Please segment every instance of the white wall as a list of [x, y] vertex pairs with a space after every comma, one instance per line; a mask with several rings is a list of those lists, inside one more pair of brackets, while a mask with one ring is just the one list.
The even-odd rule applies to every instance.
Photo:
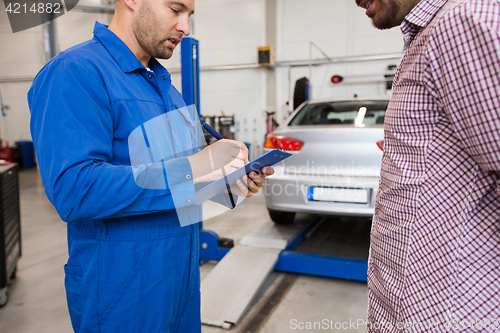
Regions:
[[[257, 47], [264, 45], [265, 37], [265, 0], [197, 0], [194, 20], [196, 37], [200, 43], [200, 66], [235, 65], [255, 63], [257, 56]], [[201, 111], [202, 115], [229, 115], [234, 114], [237, 123], [235, 135], [236, 139], [251, 143], [254, 148], [262, 143], [265, 127], [262, 114], [265, 108], [266, 93], [264, 69], [245, 69], [241, 70], [213, 71], [202, 71], [200, 78], [200, 89]], [[257, 149], [251, 150], [255, 158]]]
[[[9, 78], [34, 77], [46, 62], [43, 37], [43, 28], [39, 26], [13, 34], [3, 2], [0, 5], [0, 43], [2, 52], [0, 52], [0, 92], [3, 98], [3, 102], [8, 108], [5, 117], [0, 116], [0, 138], [7, 140], [11, 143], [21, 140], [31, 140], [29, 125], [30, 115], [26, 96], [32, 81], [2, 82]], [[57, 45], [60, 51], [92, 37], [92, 29], [95, 20], [106, 19], [106, 15], [82, 13], [72, 11], [56, 19], [58, 40]], [[81, 0], [79, 4], [99, 5], [99, 0]]]
[[75, 11], [70, 11], [70, 12], [62, 16], [56, 20], [57, 26], [57, 32], [58, 48], [60, 51], [88, 40], [93, 37], [93, 29], [96, 21], [104, 24], [108, 24], [107, 15], [103, 14], [86, 13]]
[[[278, 0], [278, 19], [277, 60], [286, 61], [308, 60], [310, 56], [310, 42], [314, 42], [329, 58], [338, 58], [395, 53], [399, 53], [403, 46], [401, 33], [398, 28], [387, 31], [381, 31], [372, 27], [369, 18], [365, 16], [363, 9], [357, 7], [353, 0]], [[277, 69], [278, 93], [278, 111], [283, 110], [285, 104], [293, 95], [293, 91], [296, 80], [304, 76], [309, 78], [312, 89], [312, 98], [321, 98], [351, 96], [355, 94], [359, 96], [386, 94], [384, 82], [350, 83], [333, 84], [330, 80], [333, 75], [338, 74], [347, 79], [353, 77], [361, 80], [362, 76], [375, 75], [382, 77], [389, 64], [400, 64], [398, 59], [376, 61], [331, 64], [312, 67], [311, 73], [309, 67], [282, 67]], [[312, 47], [312, 59], [325, 59], [324, 55], [315, 47]], [[282, 111], [280, 119], [286, 116]]]
[[[9, 22], [3, 0], [0, 4], [0, 43], [1, 47], [0, 58], [0, 78], [34, 76], [42, 66], [45, 58], [43, 44], [41, 27], [33, 28], [13, 34]], [[29, 130], [29, 120], [30, 116], [26, 98], [26, 94], [32, 82], [27, 81], [13, 82], [3, 82], [0, 79], [0, 92], [3, 98], [3, 104], [9, 108], [5, 110], [6, 116], [0, 115], [0, 138], [13, 142], [21, 140], [31, 140], [31, 136]]]
[[[402, 37], [398, 28], [382, 31], [373, 28], [363, 9], [357, 8], [352, 0], [276, 0], [276, 62], [309, 60], [309, 42], [313, 42], [331, 58], [398, 53], [402, 48]], [[239, 130], [236, 134], [237, 139], [252, 143], [254, 147], [261, 145], [265, 130], [266, 91], [276, 91], [278, 120], [282, 120], [286, 112], [286, 103], [293, 95], [294, 84], [298, 78], [309, 75], [309, 67], [289, 67], [281, 66], [274, 69], [276, 77], [276, 87], [266, 87], [266, 68], [214, 71], [202, 71], [200, 79], [201, 91], [201, 111], [203, 115], [235, 114]], [[196, 0], [196, 12], [194, 16], [194, 33], [200, 44], [200, 67], [256, 63], [257, 47], [266, 45], [265, 19], [266, 0]], [[383, 75], [388, 64], [399, 64], [397, 59], [364, 62], [347, 62], [313, 67], [311, 74], [312, 98], [320, 98], [332, 96], [366, 95], [385, 94], [385, 85], [381, 82], [331, 84], [330, 76], [338, 74], [348, 78], [366, 75]], [[43, 61], [42, 29], [38, 27], [14, 35], [10, 30], [3, 4], [0, 11], [0, 44], [4, 51], [0, 55], [0, 78], [10, 76], [33, 75], [41, 68]], [[4, 95], [5, 104], [11, 105], [8, 117], [3, 117], [5, 130], [0, 135], [12, 141], [29, 138], [29, 115], [25, 98], [30, 83], [0, 83], [0, 90]], [[57, 19], [58, 46], [62, 50], [92, 37], [92, 31], [95, 20], [107, 24], [108, 16], [101, 14], [92, 14], [73, 11]], [[180, 49], [169, 61], [161, 61], [167, 69], [179, 70], [180, 66]], [[174, 85], [181, 89], [181, 75], [175, 72], [172, 76]], [[324, 59], [323, 55], [313, 47], [312, 59]], [[99, 5], [100, 0], [80, 0], [81, 4]]]
[[[364, 10], [355, 6], [354, 1], [336, 0], [277, 0], [277, 42], [275, 56], [277, 62], [309, 60], [309, 43], [313, 42], [331, 58], [398, 53], [402, 50], [402, 38], [399, 29], [380, 31], [372, 27], [370, 20], [365, 16]], [[200, 66], [209, 66], [247, 64], [256, 62], [257, 47], [266, 45], [265, 16], [265, 8], [266, 0], [196, 0], [195, 29], [196, 38], [200, 41]], [[264, 111], [270, 107], [266, 103], [266, 88], [272, 91], [271, 87], [266, 87], [266, 69], [257, 69], [214, 71], [202, 71], [200, 79], [201, 85], [201, 110], [204, 115], [220, 114], [220, 110], [227, 114], [235, 114], [239, 129], [236, 134], [237, 139], [251, 142], [253, 146], [262, 145], [262, 139], [265, 133], [265, 120]], [[335, 85], [329, 80], [333, 74], [340, 74], [346, 78], [367, 75], [379, 75], [381, 79], [389, 64], [399, 64], [399, 59], [314, 66], [311, 74], [312, 98], [323, 98], [332, 96], [371, 95], [386, 94], [385, 82], [372, 82], [357, 84], [341, 84]], [[288, 112], [286, 104], [293, 95], [295, 81], [304, 76], [309, 77], [309, 67], [275, 67], [276, 74], [277, 118], [281, 122]], [[312, 59], [321, 59], [325, 57], [317, 50], [313, 48]]]

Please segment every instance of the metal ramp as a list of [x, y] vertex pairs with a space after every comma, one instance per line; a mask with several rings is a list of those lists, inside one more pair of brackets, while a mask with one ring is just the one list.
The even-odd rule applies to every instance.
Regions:
[[255, 296], [272, 270], [359, 281], [367, 281], [367, 260], [307, 253], [292, 251], [300, 242], [314, 233], [325, 219], [321, 217], [317, 217], [305, 225], [298, 223], [286, 226], [277, 225], [271, 222], [267, 223], [260, 228], [243, 237], [240, 244], [230, 249], [227, 245], [233, 242], [229, 240], [222, 238], [212, 231], [204, 230], [200, 231], [200, 260], [220, 261], [201, 284], [202, 300], [202, 323], [229, 329], [242, 319]]
[[202, 323], [229, 329], [233, 325], [237, 325], [247, 311], [250, 304], [277, 262], [281, 252], [287, 248], [293, 240], [305, 230], [307, 226], [296, 224], [285, 226], [279, 226], [271, 222], [243, 237], [240, 243], [228, 252], [203, 281], [201, 285], [202, 303]]

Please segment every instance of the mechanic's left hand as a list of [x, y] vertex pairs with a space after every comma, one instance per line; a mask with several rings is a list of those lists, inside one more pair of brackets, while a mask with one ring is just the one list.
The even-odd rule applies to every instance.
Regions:
[[233, 187], [232, 192], [237, 195], [242, 196], [250, 197], [254, 194], [258, 192], [260, 188], [264, 186], [264, 178], [273, 174], [274, 174], [274, 169], [271, 167], [265, 167], [261, 169], [260, 175], [253, 171], [248, 174], [248, 175], [243, 177], [236, 182], [238, 188]]

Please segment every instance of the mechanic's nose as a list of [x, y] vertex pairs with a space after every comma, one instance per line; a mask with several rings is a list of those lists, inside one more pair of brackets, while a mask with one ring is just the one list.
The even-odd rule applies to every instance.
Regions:
[[177, 28], [183, 35], [188, 36], [190, 35], [190, 19], [188, 15], [184, 15], [186, 16], [181, 17]]

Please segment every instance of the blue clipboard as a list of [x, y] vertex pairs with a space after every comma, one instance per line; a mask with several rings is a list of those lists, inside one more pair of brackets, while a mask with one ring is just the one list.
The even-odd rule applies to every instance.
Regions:
[[202, 188], [195, 193], [195, 200], [196, 204], [200, 204], [223, 192], [225, 190], [235, 185], [236, 181], [252, 171], [260, 173], [261, 169], [267, 166], [271, 166], [291, 156], [292, 154], [281, 150], [275, 149], [263, 155], [257, 159], [234, 171], [226, 176], [219, 179]]

